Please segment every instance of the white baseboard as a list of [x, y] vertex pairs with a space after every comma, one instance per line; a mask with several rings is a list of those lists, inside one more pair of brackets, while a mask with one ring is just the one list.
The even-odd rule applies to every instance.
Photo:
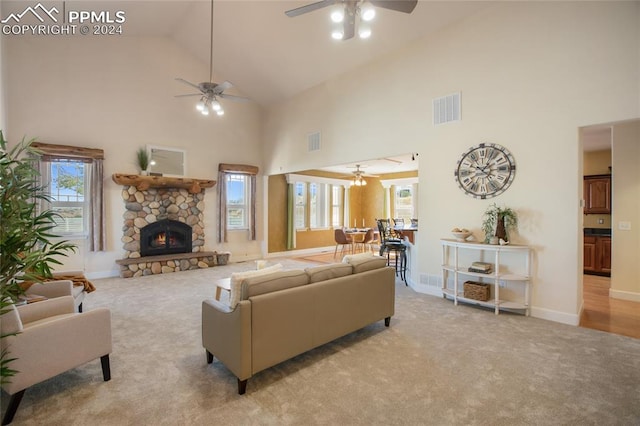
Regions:
[[286, 257], [306, 255], [317, 254], [324, 252], [332, 252], [335, 250], [335, 246], [329, 246], [325, 247], [321, 247], [305, 249], [293, 250], [281, 252], [268, 253], [265, 257], [267, 258], [280, 257]]
[[96, 279], [107, 278], [118, 277], [120, 274], [119, 268], [115, 270], [101, 271], [86, 273], [86, 278], [89, 279]]
[[580, 318], [580, 314], [571, 314], [564, 312], [556, 311], [543, 308], [535, 307], [531, 307], [531, 316], [537, 318], [548, 320], [561, 323], [575, 326], [579, 325]]
[[637, 302], [640, 302], [640, 293], [631, 292], [619, 290], [610, 289], [609, 292], [609, 296], [610, 298], [626, 300]]
[[421, 284], [417, 284], [412, 281], [409, 281], [409, 285], [417, 292], [419, 293], [431, 295], [433, 296], [442, 297], [442, 291], [441, 287], [429, 286], [430, 285]]

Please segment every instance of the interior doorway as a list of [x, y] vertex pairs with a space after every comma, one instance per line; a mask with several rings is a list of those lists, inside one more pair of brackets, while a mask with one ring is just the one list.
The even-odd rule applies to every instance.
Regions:
[[[638, 187], [640, 176], [637, 172], [637, 161], [629, 163], [625, 157], [639, 155], [637, 133], [640, 128], [640, 120], [632, 120], [624, 122], [608, 123], [580, 128], [580, 138], [582, 150], [583, 207], [583, 265], [582, 290], [583, 310], [580, 320], [580, 326], [640, 338], [640, 304], [637, 269], [634, 269], [640, 258], [632, 259], [624, 255], [628, 252], [626, 240], [637, 241], [640, 237], [637, 192], [629, 191], [629, 187]], [[588, 198], [598, 191], [595, 202]], [[629, 138], [629, 127], [636, 130]], [[626, 130], [627, 138], [622, 137]]]

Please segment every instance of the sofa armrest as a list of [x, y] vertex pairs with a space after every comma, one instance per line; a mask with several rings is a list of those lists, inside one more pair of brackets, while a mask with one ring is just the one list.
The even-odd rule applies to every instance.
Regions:
[[227, 305], [213, 299], [207, 299], [202, 302], [202, 341], [203, 347], [217, 358], [240, 380], [245, 380], [252, 376], [251, 365], [251, 302], [247, 300], [239, 302], [237, 306], [232, 310]]
[[53, 316], [71, 313], [75, 312], [74, 300], [72, 296], [63, 296], [17, 307], [23, 326], [25, 326], [29, 323]]
[[32, 294], [43, 296], [49, 298], [53, 298], [65, 296], [72, 296], [73, 281], [67, 280], [59, 280], [57, 281], [50, 281], [43, 283], [35, 283], [30, 286], [25, 292], [27, 295]]

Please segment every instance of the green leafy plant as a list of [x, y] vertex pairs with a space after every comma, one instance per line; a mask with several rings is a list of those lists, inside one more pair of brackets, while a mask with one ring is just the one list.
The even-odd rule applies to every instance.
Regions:
[[[33, 140], [23, 141], [10, 149], [0, 129], [0, 315], [4, 314], [9, 306], [14, 303], [23, 292], [21, 285], [24, 281], [40, 282], [52, 275], [51, 266], [61, 264], [57, 257], [66, 256], [69, 251], [76, 251], [76, 246], [64, 240], [52, 241], [59, 238], [53, 231], [56, 225], [57, 213], [51, 210], [38, 211], [37, 205], [41, 201], [49, 201], [49, 197], [43, 186], [39, 182], [39, 174], [34, 155], [38, 152], [30, 146]], [[4, 350], [0, 355], [0, 383], [15, 373], [8, 365], [12, 360], [7, 358], [7, 354]]]
[[505, 241], [509, 241], [509, 232], [517, 229], [518, 220], [517, 218], [517, 214], [513, 209], [506, 207], [500, 207], [493, 203], [485, 211], [483, 217], [482, 229], [485, 234], [485, 242], [489, 242], [491, 237], [496, 236], [505, 240]]
[[140, 147], [136, 153], [137, 162], [139, 167], [141, 171], [146, 171], [149, 165], [150, 161], [149, 155], [146, 149]]

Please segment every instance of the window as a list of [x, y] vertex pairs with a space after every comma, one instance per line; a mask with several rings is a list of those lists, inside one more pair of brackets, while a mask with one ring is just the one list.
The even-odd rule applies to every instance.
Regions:
[[310, 222], [310, 228], [327, 228], [329, 219], [329, 185], [324, 183], [309, 183], [309, 200]]
[[338, 227], [342, 226], [342, 220], [343, 216], [342, 213], [342, 186], [332, 185], [332, 190], [331, 221], [331, 225], [334, 227]]
[[294, 208], [294, 223], [296, 229], [304, 229], [306, 226], [306, 217], [307, 187], [306, 183], [302, 182], [296, 182], [294, 189], [294, 197], [295, 201]]
[[410, 219], [414, 217], [413, 192], [412, 185], [395, 185], [395, 202], [394, 209], [395, 213], [393, 217], [405, 219], [405, 221], [410, 221]]
[[240, 174], [226, 174], [227, 196], [227, 229], [247, 229], [249, 222], [249, 207], [248, 203], [249, 197], [249, 186], [248, 175]]
[[89, 199], [88, 192], [88, 167], [84, 162], [69, 160], [59, 160], [50, 162], [43, 162], [42, 178], [44, 182], [48, 182], [48, 189], [51, 202], [49, 208], [58, 214], [55, 220], [57, 225], [53, 230], [55, 234], [63, 236], [86, 236], [88, 231]]

